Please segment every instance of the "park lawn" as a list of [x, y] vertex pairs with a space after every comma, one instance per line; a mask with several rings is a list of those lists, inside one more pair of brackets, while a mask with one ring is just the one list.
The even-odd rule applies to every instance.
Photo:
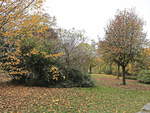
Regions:
[[[141, 89], [135, 88], [137, 89], [132, 89], [128, 87], [121, 87], [113, 85], [114, 83], [119, 84], [114, 82], [117, 79], [112, 76], [106, 75], [92, 75], [93, 80], [94, 79], [96, 83], [96, 87], [92, 88], [51, 88], [37, 87], [33, 87], [17, 86], [4, 83], [1, 83], [0, 88], [0, 112], [21, 112], [38, 113], [36, 112], [43, 113], [41, 112], [50, 113], [134, 113], [140, 110], [144, 104], [150, 102], [150, 90]], [[128, 81], [129, 85], [129, 86], [133, 84], [137, 85], [136, 81], [131, 84], [132, 81]], [[146, 85], [140, 84], [144, 87], [150, 87], [149, 85], [144, 86]], [[111, 80], [114, 80], [111, 86]], [[107, 80], [109, 81], [105, 81], [105, 79]]]

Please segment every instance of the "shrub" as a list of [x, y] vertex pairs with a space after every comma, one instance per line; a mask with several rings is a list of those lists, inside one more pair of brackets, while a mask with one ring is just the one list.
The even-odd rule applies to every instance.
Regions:
[[72, 82], [72, 86], [74, 83], [74, 86], [79, 87], [90, 87], [94, 86], [94, 84], [92, 80], [91, 79], [90, 75], [82, 73], [81, 71], [74, 69], [67, 69], [67, 77], [68, 83], [71, 83], [67, 85], [71, 85]]
[[30, 74], [29, 73], [27, 69], [26, 71], [23, 61], [23, 58], [20, 51], [13, 41], [12, 42], [8, 41], [4, 42], [4, 43], [1, 49], [1, 54], [0, 61], [2, 69], [7, 72], [10, 77], [14, 80], [21, 80], [21, 81], [25, 79], [26, 75]]
[[137, 78], [139, 82], [143, 83], [150, 84], [150, 70], [142, 70], [139, 74]]
[[126, 79], [137, 80], [137, 76], [135, 75], [130, 75], [126, 76]]
[[25, 66], [29, 72], [31, 72], [30, 76], [26, 79], [26, 84], [33, 85], [39, 85], [46, 86], [53, 85], [57, 84], [63, 80], [63, 75], [57, 66], [57, 61], [58, 57], [62, 56], [62, 53], [50, 54], [49, 53], [44, 51], [40, 48], [40, 50], [37, 48], [31, 46], [30, 49], [25, 45], [27, 44], [23, 44], [22, 46], [21, 44], [22, 51], [23, 49], [22, 53], [24, 57], [24, 62]]
[[[0, 63], [2, 67], [3, 70], [7, 72], [10, 77], [15, 81], [19, 81], [19, 83], [34, 84], [48, 84], [46, 83], [52, 84], [52, 82], [60, 81], [59, 80], [58, 75], [61, 75], [57, 69], [58, 72], [57, 73], [52, 70], [51, 71], [52, 65], [54, 69], [54, 63], [55, 65], [58, 56], [62, 56], [61, 55], [60, 53], [53, 54], [49, 54], [45, 52], [41, 51], [40, 51], [37, 49], [36, 48], [35, 42], [36, 41], [27, 39], [28, 40], [6, 41], [1, 48]], [[57, 74], [57, 78], [56, 76]]]

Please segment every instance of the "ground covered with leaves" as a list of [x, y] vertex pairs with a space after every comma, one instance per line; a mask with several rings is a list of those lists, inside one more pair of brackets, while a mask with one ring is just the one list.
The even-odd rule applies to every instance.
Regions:
[[150, 102], [150, 87], [149, 85], [139, 84], [135, 81], [133, 81], [129, 80], [127, 86], [122, 86], [120, 85], [121, 81], [111, 76], [101, 75], [92, 75], [96, 83], [96, 87], [92, 88], [56, 88], [34, 87], [29, 87], [25, 86], [13, 85], [6, 81], [9, 80], [2, 75], [4, 74], [0, 74], [0, 112], [14, 112], [12, 113], [21, 112], [31, 112], [35, 113], [39, 112], [40, 113], [44, 112], [49, 113], [134, 113], [140, 110], [143, 105], [149, 102]]

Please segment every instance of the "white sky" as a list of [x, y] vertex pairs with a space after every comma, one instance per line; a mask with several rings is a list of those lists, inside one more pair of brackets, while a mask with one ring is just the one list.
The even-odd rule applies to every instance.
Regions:
[[47, 0], [46, 4], [45, 5], [46, 10], [51, 16], [55, 16], [57, 20], [57, 24], [59, 27], [68, 29], [73, 27], [77, 29], [84, 29], [87, 33], [87, 35], [91, 41], [93, 39], [96, 40], [97, 40], [97, 35], [99, 35], [102, 39], [104, 36], [104, 29], [107, 24], [109, 20], [109, 19], [113, 18], [116, 13], [117, 9], [132, 8], [136, 8], [136, 11], [138, 15], [144, 19], [145, 22], [146, 20], [146, 25], [144, 26], [145, 30], [148, 34], [147, 38], [149, 38], [150, 40], [150, 0]]

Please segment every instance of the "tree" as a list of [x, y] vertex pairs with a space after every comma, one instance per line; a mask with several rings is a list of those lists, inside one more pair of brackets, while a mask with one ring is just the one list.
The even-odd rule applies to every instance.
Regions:
[[94, 62], [95, 56], [94, 47], [91, 47], [93, 46], [85, 42], [86, 38], [86, 35], [85, 37], [84, 31], [78, 30], [77, 30], [73, 28], [68, 30], [62, 29], [59, 32], [60, 42], [60, 46], [62, 50], [64, 53], [64, 55], [61, 60], [62, 64], [64, 64], [66, 68], [73, 68], [81, 71], [82, 72], [86, 73], [91, 70], [95, 65], [95, 60]]
[[91, 45], [87, 43], [81, 43], [76, 49], [76, 54], [75, 52], [76, 60], [76, 65], [80, 65], [81, 66], [77, 66], [84, 72], [89, 72], [91, 75], [92, 71], [92, 68], [96, 66], [97, 65], [96, 58], [95, 48]]
[[125, 75], [126, 69], [126, 68], [130, 62], [134, 62], [136, 57], [137, 57], [144, 46], [146, 39], [146, 35], [143, 31], [143, 27], [144, 23], [142, 19], [138, 17], [134, 10], [132, 9], [126, 9], [122, 11], [118, 11], [118, 12], [114, 19], [110, 21], [105, 30], [105, 35], [104, 39], [101, 43], [100, 48], [102, 48], [103, 55], [104, 54], [109, 54], [115, 63], [121, 66], [122, 70], [123, 80], [123, 85], [127, 84], [126, 83]]
[[98, 48], [98, 52], [99, 56], [102, 60], [106, 66], [107, 67], [108, 65], [109, 68], [110, 69], [105, 72], [108, 74], [112, 74], [112, 68], [113, 62], [114, 64], [113, 58], [109, 52], [105, 52], [104, 48], [101, 47], [101, 46], [104, 42], [105, 41], [101, 41], [99, 38]]
[[148, 48], [143, 48], [143, 52], [142, 50], [140, 54], [136, 59], [136, 61], [131, 64], [131, 68], [132, 66], [131, 71], [132, 72], [136, 75], [138, 75], [138, 73], [142, 70], [149, 70], [150, 68], [150, 49]]
[[89, 68], [89, 73], [92, 74], [92, 69], [97, 66], [98, 62], [98, 56], [96, 50], [97, 52], [97, 42], [96, 44], [95, 40], [91, 40], [91, 45], [89, 45], [90, 47], [89, 51], [90, 49], [89, 54], [90, 52], [89, 57], [89, 63], [90, 61]]
[[[44, 0], [3, 0], [1, 1], [0, 2], [0, 14], [1, 12], [0, 19], [0, 65], [4, 71], [5, 70], [13, 79], [20, 78], [26, 78], [30, 71], [26, 69], [27, 67], [27, 63], [25, 66], [26, 57], [23, 56], [29, 55], [30, 56], [26, 58], [31, 58], [29, 57], [33, 55], [26, 54], [32, 52], [32, 49], [34, 54], [35, 54], [35, 49], [37, 53], [36, 55], [38, 56], [42, 55], [46, 57], [46, 53], [47, 54], [51, 56], [58, 55], [56, 51], [51, 47], [55, 44], [49, 39], [53, 39], [57, 38], [57, 34], [53, 28], [53, 25], [55, 25], [55, 18], [51, 17], [47, 14], [41, 12], [41, 7]], [[40, 65], [36, 65], [31, 67], [34, 68], [37, 66], [42, 66]], [[31, 65], [31, 62], [28, 63]], [[42, 61], [42, 57], [38, 57], [41, 58]]]
[[63, 60], [62, 60], [63, 62], [62, 63], [66, 65], [67, 68], [74, 67], [76, 63], [75, 60], [79, 57], [77, 56], [76, 55], [77, 51], [77, 47], [82, 43], [85, 41], [85, 37], [82, 31], [78, 30], [75, 30], [74, 28], [69, 30], [63, 29], [62, 28], [59, 32], [60, 42], [60, 46], [65, 55], [64, 56]]
[[[32, 17], [30, 16], [32, 13], [32, 16], [34, 11], [36, 14], [41, 10], [39, 10], [42, 5], [43, 1], [44, 0], [1, 0], [0, 3], [0, 36], [3, 37], [14, 36], [18, 35], [18, 34], [20, 31], [20, 26], [30, 24], [31, 23], [27, 23], [28, 22], [30, 21], [28, 20], [34, 19], [35, 21], [36, 17], [32, 18], [33, 16]], [[24, 23], [26, 22], [26, 24]]]

